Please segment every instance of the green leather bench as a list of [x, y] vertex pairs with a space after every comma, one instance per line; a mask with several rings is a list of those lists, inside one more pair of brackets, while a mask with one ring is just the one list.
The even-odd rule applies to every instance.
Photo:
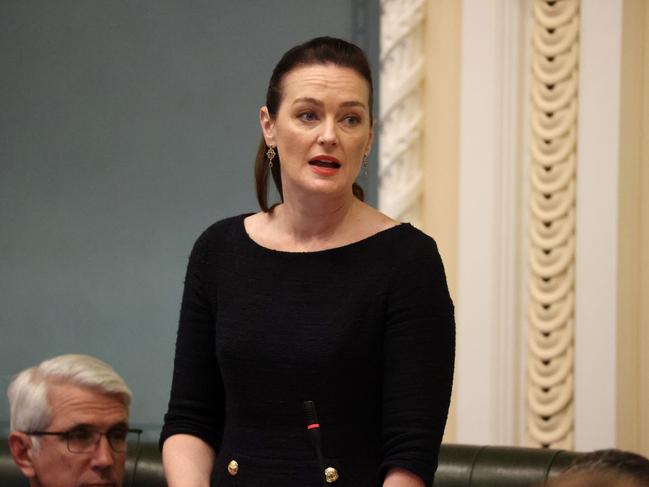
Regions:
[[[579, 453], [567, 451], [527, 448], [444, 444], [441, 449], [438, 469], [433, 487], [528, 487], [542, 483], [548, 478], [555, 475], [578, 457]], [[138, 450], [127, 461], [127, 473], [125, 478], [124, 487], [166, 487], [157, 443], [143, 443]], [[26, 487], [28, 484], [14, 464], [8, 450], [6, 438], [0, 438], [0, 487]]]
[[434, 483], [434, 487], [527, 487], [542, 484], [549, 478], [556, 475], [581, 454], [571, 451], [534, 448], [443, 444], [440, 453], [439, 464]]

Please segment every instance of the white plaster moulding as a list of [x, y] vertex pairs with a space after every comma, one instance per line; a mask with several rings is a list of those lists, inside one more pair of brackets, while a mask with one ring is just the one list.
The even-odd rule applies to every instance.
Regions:
[[524, 111], [521, 66], [525, 44], [526, 23], [524, 13], [529, 3], [516, 0], [463, 0], [460, 130], [459, 275], [458, 283], [457, 442], [484, 444], [516, 444], [520, 435], [520, 357], [521, 337], [517, 331], [520, 293], [520, 200], [521, 174], [518, 168], [522, 154], [522, 139], [521, 122]]

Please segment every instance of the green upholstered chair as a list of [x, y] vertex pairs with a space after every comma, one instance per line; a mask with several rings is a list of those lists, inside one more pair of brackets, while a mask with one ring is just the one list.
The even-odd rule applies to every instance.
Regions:
[[546, 481], [549, 477], [557, 474], [571, 463], [580, 454], [570, 451], [533, 448], [443, 444], [440, 453], [439, 464], [434, 483], [435, 487], [527, 487], [540, 484]]
[[24, 487], [28, 485], [27, 481], [25, 479], [14, 463], [9, 451], [6, 437], [0, 437], [0, 487]]
[[[556, 475], [577, 457], [579, 453], [560, 450], [552, 450], [531, 448], [484, 446], [445, 444], [441, 449], [438, 469], [433, 487], [528, 487], [542, 483], [550, 476]], [[156, 443], [144, 443], [128, 459], [124, 487], [166, 487], [159, 450]], [[9, 452], [6, 438], [0, 438], [0, 487], [26, 487], [28, 484], [14, 464]]]

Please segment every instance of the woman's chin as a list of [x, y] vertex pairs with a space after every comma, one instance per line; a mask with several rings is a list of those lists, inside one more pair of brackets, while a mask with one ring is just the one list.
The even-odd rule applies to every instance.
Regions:
[[294, 195], [299, 198], [309, 197], [311, 195], [315, 197], [322, 196], [339, 196], [347, 194], [352, 194], [352, 186], [353, 182], [347, 181], [341, 177], [319, 177], [316, 175], [309, 175], [308, 177], [295, 181], [284, 180], [283, 191], [285, 196]]

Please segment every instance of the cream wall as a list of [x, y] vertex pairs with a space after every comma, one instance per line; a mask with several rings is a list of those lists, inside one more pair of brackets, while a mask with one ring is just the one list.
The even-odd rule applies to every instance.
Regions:
[[[458, 184], [459, 80], [461, 4], [456, 0], [427, 1], [425, 36], [426, 71], [425, 76], [425, 99], [424, 152], [427, 156], [423, 159], [425, 180], [423, 203], [423, 230], [435, 237], [444, 262], [448, 283], [452, 298], [456, 301], [457, 292]], [[445, 441], [454, 442], [456, 425], [455, 404], [456, 394], [453, 394], [452, 403], [445, 434]]]
[[[461, 2], [454, 0], [381, 0], [381, 48], [379, 190], [379, 209], [394, 218], [414, 224], [435, 238], [444, 263], [450, 292], [457, 306], [458, 179], [459, 91]], [[445, 440], [452, 441], [455, 437], [454, 403], [452, 404], [447, 424]]]
[[649, 87], [649, 3], [644, 0], [644, 24], [643, 28], [644, 52], [644, 67], [642, 84], [644, 88], [643, 98], [642, 135], [642, 167], [640, 176], [641, 182], [640, 224], [641, 228], [640, 243], [640, 262], [641, 274], [639, 295], [640, 299], [640, 317], [639, 321], [640, 333], [640, 375], [639, 380], [641, 413], [639, 450], [649, 457], [649, 353], [649, 301], [649, 241]]
[[578, 450], [609, 447], [616, 442], [616, 355], [618, 222], [619, 194], [618, 190], [620, 137], [619, 128], [620, 113], [622, 34], [622, 0], [580, 0], [580, 26], [577, 171], [576, 188], [575, 353], [574, 367], [575, 446]]
[[620, 138], [619, 205], [618, 306], [617, 354], [618, 358], [617, 383], [617, 443], [620, 447], [649, 455], [649, 360], [646, 352], [649, 348], [649, 218], [649, 9], [646, 0], [625, 0], [623, 15]]
[[580, 115], [578, 182], [577, 312], [575, 406], [576, 449], [587, 449], [617, 446], [649, 455], [647, 429], [649, 413], [646, 391], [649, 376], [645, 358], [647, 326], [646, 300], [647, 290], [647, 165], [647, 40], [647, 2], [632, 0], [600, 2], [596, 0], [582, 0], [582, 50], [580, 88]]
[[[588, 434], [595, 421], [612, 435], [579, 435], [578, 450], [612, 445], [649, 455], [649, 352], [649, 243], [649, 38], [649, 3], [645, 0], [620, 0], [601, 5], [598, 0], [584, 0], [589, 30], [600, 21], [602, 32], [587, 30], [585, 40], [594, 46], [616, 32], [606, 29], [607, 7], [620, 13], [621, 50], [610, 49], [613, 63], [608, 65], [609, 97], [604, 106], [616, 112], [599, 126], [585, 131], [583, 157], [600, 145], [617, 156], [601, 159], [608, 172], [613, 165], [614, 177], [583, 181], [581, 204], [598, 199], [604, 192], [612, 199], [610, 223], [614, 230], [604, 251], [611, 263], [614, 277], [605, 283], [614, 289], [611, 301], [589, 302], [582, 293], [581, 314], [602, 305], [611, 316], [611, 339], [603, 340], [582, 318], [578, 378], [582, 386], [575, 389], [582, 399], [575, 427]], [[424, 155], [423, 229], [435, 237], [445, 262], [448, 280], [458, 310], [458, 338], [466, 337], [467, 328], [477, 324], [463, 321], [474, 302], [461, 297], [462, 280], [470, 279], [473, 266], [462, 260], [476, 235], [476, 228], [467, 217], [467, 188], [482, 192], [483, 201], [491, 213], [483, 213], [495, 223], [500, 218], [501, 229], [487, 237], [511, 236], [513, 247], [522, 245], [516, 213], [499, 212], [498, 194], [488, 192], [512, 182], [512, 177], [502, 174], [503, 166], [493, 165], [489, 170], [499, 172], [486, 178], [466, 171], [467, 148], [482, 142], [469, 138], [472, 122], [493, 138], [483, 146], [492, 149], [480, 157], [487, 161], [504, 146], [502, 141], [492, 140], [503, 135], [491, 125], [507, 120], [505, 105], [513, 100], [492, 87], [496, 79], [505, 77], [502, 64], [519, 69], [521, 87], [526, 86], [525, 44], [518, 53], [501, 53], [503, 35], [492, 34], [509, 22], [509, 39], [517, 39], [510, 25], [526, 26], [518, 15], [528, 15], [532, 2], [430, 0], [426, 1], [425, 56], [425, 120], [423, 138]], [[525, 355], [524, 332], [517, 328], [508, 339], [484, 343], [484, 347], [465, 350], [456, 373], [456, 386], [445, 441], [522, 444], [524, 424], [521, 420], [524, 384], [520, 357]], [[518, 304], [508, 301], [508, 286], [523, 286], [517, 257], [504, 264], [487, 251], [487, 257], [497, 259], [480, 269], [501, 289], [489, 296], [496, 311], [507, 305], [516, 328], [523, 325]], [[601, 346], [614, 365], [608, 369], [606, 409], [591, 400], [594, 385], [587, 380], [598, 352]], [[476, 85], [486, 95], [500, 118], [467, 108], [467, 96]], [[584, 80], [584, 100], [589, 104], [581, 113], [590, 119], [597, 118], [597, 89], [604, 89], [591, 78]], [[518, 187], [512, 189], [509, 200], [525, 206], [524, 175], [514, 172]], [[596, 206], [581, 214], [583, 235], [598, 222]], [[613, 123], [617, 131], [610, 141], [588, 139], [599, 130], [608, 130], [606, 123]], [[485, 48], [482, 67], [466, 64], [472, 49]], [[595, 267], [596, 257], [587, 258], [587, 242], [582, 242], [582, 263], [587, 266], [585, 276]], [[493, 316], [485, 316], [486, 333], [503, 335], [503, 329], [495, 330]], [[493, 361], [495, 350], [508, 351], [510, 360]], [[498, 416], [498, 410], [513, 402], [509, 419]], [[509, 141], [514, 153], [525, 141], [523, 132], [518, 141]], [[492, 424], [478, 431], [466, 420]], [[586, 49], [586, 77], [594, 69]], [[597, 292], [595, 284], [582, 281], [587, 292]], [[502, 219], [509, 219], [513, 234], [502, 228]], [[509, 421], [507, 434], [501, 433], [498, 422]], [[582, 161], [582, 171], [588, 179], [584, 164], [597, 159], [597, 154]], [[597, 189], [608, 180], [615, 182], [615, 188]], [[464, 404], [458, 404], [457, 391], [464, 389]], [[524, 117], [524, 107], [508, 120]], [[484, 77], [482, 86], [474, 79], [481, 71]], [[503, 268], [512, 275], [503, 281]], [[482, 37], [483, 45], [468, 36]], [[466, 120], [472, 114], [480, 120]], [[468, 34], [467, 25], [476, 30]], [[473, 274], [475, 280], [486, 278]]]
[[461, 26], [458, 174], [458, 237], [456, 317], [457, 321], [456, 390], [456, 441], [464, 443], [491, 444], [520, 444], [521, 399], [520, 376], [524, 338], [520, 324], [521, 312], [520, 299], [521, 289], [520, 272], [522, 267], [520, 218], [526, 207], [522, 204], [523, 156], [522, 142], [526, 135], [522, 85], [525, 51], [530, 42], [525, 38], [527, 3], [517, 0], [463, 0]]
[[642, 82], [644, 89], [643, 100], [644, 110], [642, 118], [642, 167], [640, 176], [642, 183], [641, 191], [640, 220], [641, 224], [640, 247], [641, 252], [640, 259], [641, 276], [640, 283], [640, 345], [642, 353], [640, 353], [640, 404], [642, 405], [640, 429], [640, 451], [649, 457], [649, 353], [649, 306], [649, 261], [649, 87], [649, 36], [649, 6], [645, 0], [644, 5], [644, 25], [643, 29], [644, 43], [644, 73]]

